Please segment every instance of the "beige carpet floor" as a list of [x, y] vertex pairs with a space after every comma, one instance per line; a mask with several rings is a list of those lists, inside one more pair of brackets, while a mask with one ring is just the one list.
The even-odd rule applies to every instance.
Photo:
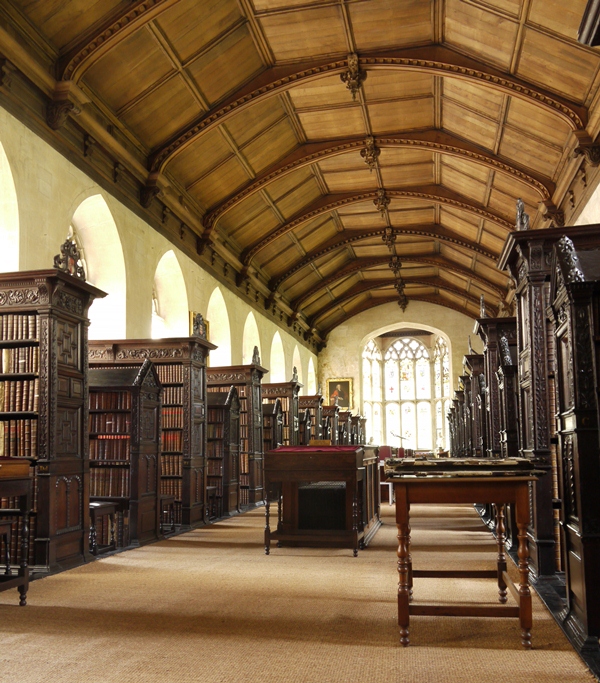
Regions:
[[[240, 682], [315, 683], [589, 683], [594, 680], [536, 596], [534, 600], [533, 651], [522, 651], [517, 620], [504, 619], [412, 617], [410, 648], [399, 647], [396, 619], [396, 543], [393, 508], [382, 506], [384, 524], [370, 546], [356, 558], [346, 549], [274, 548], [269, 558], [262, 552], [264, 517], [261, 509], [148, 546], [107, 557], [71, 571], [31, 583], [27, 608], [16, 607], [16, 591], [0, 592], [0, 681], [4, 683], [236, 683]], [[414, 567], [493, 566], [494, 545], [472, 508], [463, 506], [415, 507], [412, 514]], [[415, 599], [453, 601], [466, 589], [471, 601], [496, 603], [497, 589], [491, 580], [415, 579]]]

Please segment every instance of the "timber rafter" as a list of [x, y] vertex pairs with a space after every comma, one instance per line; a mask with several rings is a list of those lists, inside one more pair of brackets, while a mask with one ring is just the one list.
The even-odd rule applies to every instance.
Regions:
[[[255, 256], [273, 242], [309, 221], [329, 212], [358, 203], [376, 200], [378, 196], [378, 190], [365, 190], [352, 193], [345, 193], [325, 195], [316, 200], [313, 204], [295, 215], [290, 220], [274, 229], [260, 240], [243, 251], [241, 257], [242, 264], [247, 268]], [[514, 224], [499, 214], [442, 186], [429, 185], [417, 187], [396, 189], [386, 189], [386, 196], [393, 199], [415, 199], [463, 210], [479, 219], [489, 220], [508, 231], [514, 229]], [[211, 231], [207, 228], [202, 237], [207, 243], [211, 238]]]
[[[346, 302], [350, 301], [357, 296], [372, 291], [388, 288], [392, 288], [397, 281], [393, 279], [362, 282], [356, 285], [330, 303], [331, 305], [324, 307], [316, 313], [312, 315], [307, 322], [311, 328], [316, 326], [319, 320]], [[479, 305], [479, 298], [472, 295], [468, 292], [452, 285], [440, 278], [415, 278], [407, 277], [403, 278], [407, 289], [412, 285], [416, 285], [433, 288], [454, 294], [470, 302], [474, 305]], [[406, 295], [410, 301], [410, 292], [406, 290]]]
[[[289, 265], [284, 273], [269, 282], [269, 289], [274, 292], [283, 282], [303, 268], [315, 261], [342, 248], [349, 246], [357, 242], [384, 235], [385, 226], [367, 231], [346, 231], [342, 234], [331, 239], [321, 246], [308, 253], [296, 262]], [[468, 240], [438, 224], [431, 224], [427, 225], [404, 226], [396, 231], [397, 235], [423, 236], [466, 249], [475, 254], [479, 254], [491, 260], [495, 263], [498, 259], [499, 254], [494, 254], [475, 242]]]
[[[468, 160], [502, 173], [526, 184], [535, 190], [540, 196], [541, 201], [549, 199], [554, 192], [555, 186], [552, 180], [502, 159], [472, 144], [443, 131], [431, 130], [418, 133], [405, 134], [397, 133], [374, 137], [374, 141], [378, 148], [403, 148], [423, 150]], [[271, 183], [299, 169], [322, 160], [365, 148], [365, 137], [331, 141], [324, 141], [306, 144], [296, 149], [282, 160], [245, 185], [242, 189], [231, 195], [204, 216], [203, 222], [206, 228], [213, 228], [223, 215], [249, 197], [265, 188]]]
[[[431, 46], [359, 55], [360, 67], [367, 71], [372, 69], [400, 71], [404, 70], [428, 73], [439, 76], [447, 76], [472, 81], [530, 102], [552, 113], [566, 122], [574, 130], [583, 130], [587, 122], [587, 110], [579, 104], [540, 88], [534, 84], [506, 73], [440, 45]], [[150, 172], [161, 172], [171, 159], [183, 150], [198, 137], [242, 110], [266, 98], [274, 96], [299, 84], [304, 84], [327, 75], [340, 74], [349, 67], [347, 55], [334, 59], [271, 67], [264, 71], [191, 124], [173, 136], [169, 142], [154, 151], [150, 158], [149, 167]]]
[[[290, 303], [293, 312], [299, 312], [303, 303], [324, 289], [331, 286], [349, 276], [361, 271], [367, 271], [371, 268], [390, 263], [390, 255], [376, 258], [361, 258], [353, 260], [350, 265], [322, 280]], [[483, 277], [471, 270], [442, 257], [424, 256], [410, 254], [400, 256], [402, 264], [417, 263], [431, 266], [463, 276], [467, 279], [476, 281], [495, 292], [501, 297], [506, 294], [506, 290]]]

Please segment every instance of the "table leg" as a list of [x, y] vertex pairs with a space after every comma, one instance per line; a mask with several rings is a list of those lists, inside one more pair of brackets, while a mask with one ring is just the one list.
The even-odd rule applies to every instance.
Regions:
[[358, 505], [356, 493], [353, 495], [352, 508], [352, 527], [354, 543], [353, 554], [354, 558], [358, 556]]
[[497, 574], [499, 598], [499, 602], [503, 604], [507, 602], [507, 586], [503, 574], [507, 569], [505, 549], [506, 532], [505, 519], [505, 504], [495, 504], [496, 522], [496, 538], [498, 551], [497, 566]]
[[409, 605], [411, 588], [410, 583], [411, 566], [410, 555], [410, 541], [409, 508], [406, 485], [395, 484], [396, 510], [396, 521], [398, 533], [398, 548], [397, 552], [399, 581], [398, 588], [398, 623], [400, 631], [400, 642], [405, 647], [409, 645]]
[[529, 523], [529, 498], [528, 483], [519, 488], [515, 509], [515, 514], [518, 531], [518, 555], [519, 585], [519, 615], [523, 648], [530, 649], [532, 646], [531, 639], [532, 617], [532, 602], [529, 584], [529, 554], [527, 536], [527, 530]]
[[[23, 585], [19, 586], [18, 589], [20, 595], [19, 606], [26, 606], [27, 602], [27, 596], [29, 580], [28, 554], [29, 550], [29, 512], [28, 510], [23, 513], [22, 525], [21, 548], [21, 563], [19, 573], [24, 581]], [[29, 507], [29, 500], [26, 505]]]
[[265, 487], [267, 491], [265, 498], [265, 522], [264, 541], [265, 545], [264, 547], [266, 556], [270, 554], [270, 502], [268, 494], [268, 489]]

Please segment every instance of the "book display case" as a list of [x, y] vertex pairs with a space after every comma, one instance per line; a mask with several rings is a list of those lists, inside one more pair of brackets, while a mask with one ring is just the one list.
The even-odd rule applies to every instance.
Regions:
[[338, 430], [339, 410], [339, 406], [335, 405], [324, 405], [322, 409], [322, 438], [330, 440], [332, 445], [338, 444]]
[[140, 368], [93, 369], [89, 371], [89, 408], [90, 500], [115, 502], [117, 511], [117, 546], [139, 545], [159, 539], [159, 522], [161, 388], [157, 373], [151, 362], [147, 359]]
[[327, 438], [322, 436], [322, 425], [323, 419], [322, 410], [324, 398], [319, 392], [319, 394], [308, 396], [299, 396], [299, 408], [301, 411], [306, 409], [309, 411], [311, 418], [311, 427], [309, 439], [318, 440], [318, 439]]
[[299, 445], [299, 391], [303, 385], [298, 382], [298, 377], [296, 368], [294, 366], [292, 378], [289, 382], [266, 384], [262, 384], [262, 396], [263, 404], [273, 402], [278, 398], [280, 399], [283, 418], [283, 426], [282, 441], [283, 445]]
[[206, 329], [202, 316], [198, 315], [194, 325], [195, 334], [191, 337], [141, 340], [97, 341], [89, 344], [89, 367], [99, 368], [122, 367], [138, 367], [147, 359], [152, 360], [163, 388], [161, 479], [160, 495], [175, 495], [175, 522], [179, 527], [188, 528], [202, 524], [208, 519], [208, 510], [205, 501], [206, 476], [205, 469], [206, 435], [206, 362], [210, 350], [216, 347], [206, 340]]
[[[86, 352], [89, 308], [95, 298], [104, 297], [106, 293], [87, 283], [75, 244], [68, 239], [61, 247], [61, 252], [54, 260], [55, 269], [0, 274], [0, 453], [5, 457], [27, 457], [33, 462], [32, 509], [28, 548], [28, 560], [34, 573], [43, 574], [79, 565], [88, 559], [88, 527], [87, 372]], [[11, 507], [11, 501], [2, 499], [2, 508]]]
[[239, 484], [240, 466], [240, 403], [236, 387], [232, 386], [228, 392], [210, 392], [207, 397], [207, 449], [206, 453], [207, 465], [207, 487], [215, 487], [215, 495], [217, 506], [217, 517], [233, 514], [240, 511], [240, 488]]
[[263, 433], [264, 453], [273, 450], [282, 444], [283, 436], [283, 415], [281, 407], [281, 402], [278, 398], [271, 403], [264, 403], [262, 407], [263, 411]]
[[261, 366], [258, 348], [255, 347], [251, 365], [224, 367], [207, 367], [207, 392], [228, 392], [231, 386], [236, 386], [240, 404], [240, 477], [239, 486], [241, 507], [253, 506], [261, 503], [264, 499], [263, 484], [263, 427], [262, 404], [262, 379], [268, 370]]
[[340, 410], [338, 418], [338, 445], [348, 445], [351, 443], [352, 415], [350, 411], [344, 410]]
[[308, 409], [304, 408], [299, 410], [299, 445], [309, 445], [311, 437], [312, 427], [312, 420], [310, 412]]

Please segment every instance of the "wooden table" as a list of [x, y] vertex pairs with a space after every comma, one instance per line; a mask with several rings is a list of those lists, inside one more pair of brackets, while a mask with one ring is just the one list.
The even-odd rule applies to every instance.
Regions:
[[[364, 549], [379, 527], [379, 474], [377, 457], [372, 453], [365, 454], [363, 447], [353, 446], [317, 446], [291, 447], [283, 446], [266, 453], [264, 458], [265, 506], [266, 521], [265, 534], [265, 553], [269, 555], [271, 540], [275, 540], [279, 545], [301, 545], [351, 548], [357, 557], [359, 547]], [[337, 527], [327, 527], [327, 521], [332, 516], [323, 511], [323, 525], [312, 526], [306, 523], [306, 517], [303, 513], [303, 496], [311, 486], [318, 492], [318, 483], [329, 484], [340, 483], [339, 501], [333, 511], [339, 518]], [[270, 505], [274, 499], [278, 504], [277, 528], [272, 531], [270, 524]]]
[[[396, 520], [398, 532], [398, 620], [401, 644], [407, 647], [409, 643], [409, 615], [451, 616], [519, 617], [523, 647], [531, 649], [532, 606], [528, 572], [529, 553], [527, 543], [527, 529], [529, 522], [529, 483], [537, 479], [532, 475], [504, 476], [462, 476], [432, 475], [424, 476], [406, 475], [393, 480], [396, 504]], [[497, 517], [497, 570], [413, 570], [410, 549], [410, 504], [445, 504], [490, 503], [495, 505]], [[413, 577], [446, 577], [497, 578], [500, 605], [478, 605], [471, 603], [444, 605], [412, 603]], [[519, 587], [515, 586], [507, 573], [506, 558], [504, 547], [505, 535], [504, 508], [507, 503], [513, 505], [518, 529], [518, 557]], [[508, 587], [517, 602], [517, 606], [506, 606]]]
[[10, 543], [11, 535], [10, 530], [3, 524], [3, 535], [7, 542], [5, 560], [7, 565], [4, 574], [0, 575], [0, 591], [17, 588], [20, 595], [19, 606], [25, 606], [29, 582], [28, 552], [29, 548], [29, 519], [31, 504], [30, 460], [22, 458], [0, 458], [0, 498], [18, 498], [20, 507], [13, 509], [1, 508], [0, 516], [21, 516], [20, 543], [21, 560], [17, 574], [13, 575], [11, 566], [10, 549]]

